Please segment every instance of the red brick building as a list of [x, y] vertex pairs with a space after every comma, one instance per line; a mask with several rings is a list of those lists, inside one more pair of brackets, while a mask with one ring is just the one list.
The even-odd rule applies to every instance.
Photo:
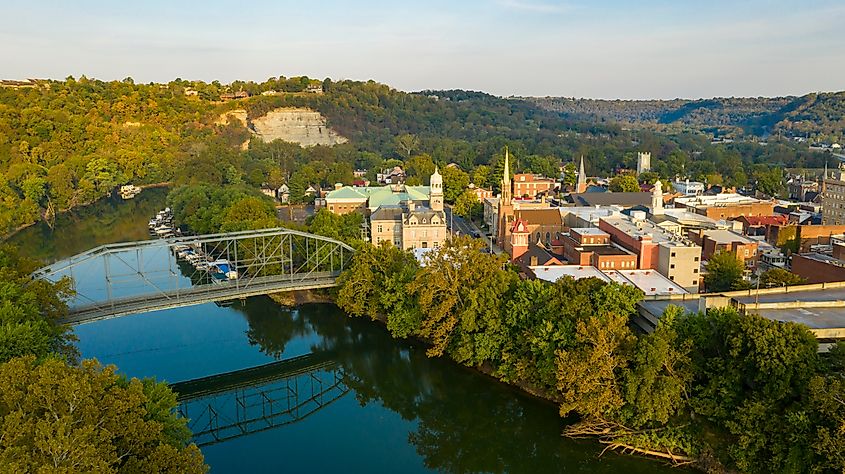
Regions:
[[562, 237], [564, 258], [572, 265], [593, 266], [601, 270], [608, 269], [637, 269], [637, 255], [611, 244], [609, 234], [596, 228], [573, 228], [568, 235]]
[[515, 174], [513, 178], [513, 195], [515, 198], [526, 197], [534, 198], [538, 195], [547, 193], [556, 187], [557, 183], [554, 179], [544, 177], [540, 175], [530, 174]]

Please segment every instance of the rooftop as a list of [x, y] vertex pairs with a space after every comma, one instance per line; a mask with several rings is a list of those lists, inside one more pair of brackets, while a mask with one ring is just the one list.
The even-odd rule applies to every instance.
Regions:
[[745, 244], [755, 243], [758, 242], [745, 236], [726, 230], [707, 230], [702, 232], [702, 235], [720, 244], [730, 244], [735, 242], [739, 242]]
[[569, 230], [576, 232], [583, 236], [591, 235], [589, 236], [610, 236], [607, 233], [597, 228], [581, 227], [577, 228], [573, 228]]
[[619, 216], [615, 217], [602, 218], [601, 220], [634, 238], [650, 238], [654, 243], [671, 242], [677, 242], [676, 246], [692, 246], [692, 243], [682, 237], [667, 231], [652, 222], [645, 220], [635, 220], [628, 217]]
[[530, 268], [537, 278], [545, 281], [554, 282], [563, 277], [568, 276], [575, 279], [588, 278], [597, 278], [608, 283], [611, 279], [595, 267], [591, 266], [561, 265], [554, 265], [552, 266], [531, 266]]
[[639, 205], [646, 206], [650, 206], [652, 195], [650, 192], [586, 192], [584, 193], [573, 193], [569, 195], [568, 200], [573, 203], [580, 206], [598, 206], [617, 205], [625, 207], [631, 207]]
[[688, 293], [685, 289], [654, 270], [613, 270], [605, 272], [612, 280], [622, 284], [629, 284], [635, 286], [644, 292], [646, 296], [684, 294]]
[[725, 193], [714, 195], [706, 195], [690, 197], [681, 197], [675, 198], [675, 203], [681, 205], [698, 209], [702, 209], [712, 207], [722, 207], [740, 205], [758, 204], [765, 203], [771, 203], [770, 201], [766, 201], [734, 193]]

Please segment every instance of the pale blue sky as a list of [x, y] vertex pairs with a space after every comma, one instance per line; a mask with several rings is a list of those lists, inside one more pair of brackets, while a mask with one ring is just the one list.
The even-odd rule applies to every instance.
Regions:
[[260, 81], [278, 75], [378, 80], [403, 90], [459, 88], [485, 91], [499, 95], [548, 95], [601, 98], [653, 98], [780, 95], [845, 89], [845, 0], [780, 1], [672, 0], [623, 1], [485, 0], [411, 2], [368, 0], [353, 2], [305, 0], [296, 1], [146, 1], [0, 0], [0, 78], [88, 76], [109, 80], [131, 76], [138, 81], [167, 81], [175, 78], [230, 81], [236, 79]]

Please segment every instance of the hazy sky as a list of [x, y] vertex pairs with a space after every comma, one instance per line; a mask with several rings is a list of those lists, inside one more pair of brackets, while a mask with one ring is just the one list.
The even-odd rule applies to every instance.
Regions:
[[137, 81], [167, 81], [175, 78], [228, 81], [239, 79], [260, 81], [275, 75], [379, 80], [401, 90], [463, 88], [501, 95], [548, 95], [601, 98], [653, 98], [781, 95], [845, 89], [845, 0], [780, 1], [656, 0], [637, 1], [467, 0], [417, 2], [362, 0], [352, 2], [305, 0], [295, 1], [143, 1], [139, 0], [77, 1], [0, 0], [0, 78], [88, 76], [108, 80], [131, 76]]

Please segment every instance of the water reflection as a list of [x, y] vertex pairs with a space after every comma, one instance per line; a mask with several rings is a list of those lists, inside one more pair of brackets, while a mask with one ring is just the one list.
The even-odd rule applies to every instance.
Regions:
[[250, 325], [250, 341], [258, 344], [265, 353], [278, 354], [296, 332], [309, 329], [319, 335], [318, 342], [311, 349], [317, 353], [328, 350], [343, 369], [344, 384], [350, 388], [361, 406], [376, 405], [384, 407], [416, 425], [406, 436], [427, 469], [448, 472], [569, 472], [573, 470], [587, 472], [653, 472], [668, 468], [657, 462], [609, 454], [598, 460], [599, 446], [594, 443], [568, 440], [560, 437], [561, 423], [555, 406], [523, 395], [471, 370], [459, 367], [447, 361], [430, 359], [425, 356], [425, 348], [416, 343], [395, 341], [381, 328], [368, 321], [350, 320], [334, 305], [306, 305], [284, 317], [266, 318], [250, 315], [249, 306], [245, 307]]

